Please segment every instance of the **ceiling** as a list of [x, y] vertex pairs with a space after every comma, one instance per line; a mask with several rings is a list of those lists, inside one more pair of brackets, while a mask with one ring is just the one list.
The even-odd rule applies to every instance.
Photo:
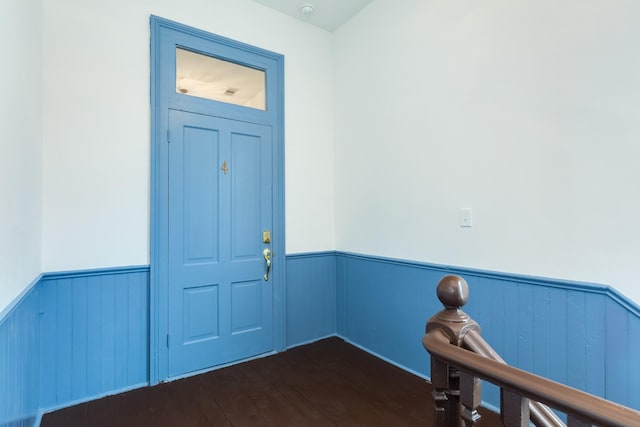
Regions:
[[[332, 32], [352, 17], [373, 0], [253, 0], [256, 2], [326, 30]], [[305, 15], [302, 11], [302, 5], [309, 5], [313, 7], [313, 14], [309, 15]]]

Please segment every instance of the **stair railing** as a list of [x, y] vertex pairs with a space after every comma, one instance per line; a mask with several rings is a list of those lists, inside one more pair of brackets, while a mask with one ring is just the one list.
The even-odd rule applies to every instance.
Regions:
[[567, 414], [568, 427], [600, 426], [605, 427], [640, 427], [640, 412], [510, 366], [481, 338], [479, 325], [460, 309], [468, 300], [468, 286], [465, 280], [457, 276], [445, 276], [438, 284], [437, 295], [445, 308], [427, 321], [425, 334], [422, 341], [425, 348], [431, 355], [431, 380], [434, 390], [434, 427], [474, 427], [480, 419], [478, 408], [481, 402], [481, 380], [486, 380], [500, 387], [500, 416], [505, 427], [528, 427], [530, 422], [539, 427], [559, 427], [565, 425], [549, 406]]

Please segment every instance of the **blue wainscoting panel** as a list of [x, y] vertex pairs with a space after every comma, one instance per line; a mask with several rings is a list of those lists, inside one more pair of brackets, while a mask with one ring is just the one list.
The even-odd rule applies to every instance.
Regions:
[[149, 273], [148, 266], [67, 273], [45, 274], [40, 284], [40, 301], [41, 323], [39, 368], [41, 373], [40, 394], [40, 407], [46, 410], [148, 384], [148, 293]]
[[627, 392], [627, 402], [626, 406], [632, 407], [640, 410], [640, 383], [639, 379], [640, 373], [638, 373], [640, 364], [640, 313], [628, 312], [628, 329], [626, 339], [628, 343], [628, 364], [633, 374], [627, 376], [626, 380]]
[[30, 427], [34, 425], [37, 419], [39, 404], [38, 398], [39, 376], [39, 296], [37, 283], [30, 287], [27, 293], [18, 299], [17, 303], [0, 317], [0, 426], [15, 427]]
[[320, 252], [318, 253], [311, 253], [287, 255], [286, 276], [286, 340], [287, 348], [336, 334], [336, 261], [335, 252]]
[[[464, 310], [481, 324], [483, 336], [510, 364], [619, 403], [640, 410], [640, 371], [638, 361], [640, 350], [640, 308], [610, 287], [443, 266], [348, 253], [323, 252], [287, 255], [287, 346], [291, 347], [338, 333], [349, 341], [387, 360], [422, 376], [429, 376], [429, 358], [421, 343], [426, 320], [442, 308], [435, 294], [436, 284], [446, 274], [460, 274], [470, 284], [470, 299]], [[0, 315], [0, 426], [32, 426], [37, 420], [38, 411], [45, 411], [148, 384], [149, 296], [149, 268], [144, 266], [65, 273], [44, 274], [16, 303]], [[500, 406], [498, 389], [486, 384], [483, 389], [483, 401], [495, 407]]]
[[351, 254], [339, 253], [337, 262], [338, 310], [338, 333], [349, 341], [371, 352], [405, 368], [424, 376], [429, 374], [429, 361], [427, 353], [422, 346], [421, 341], [427, 319], [441, 309], [439, 301], [434, 299], [436, 285], [442, 275], [440, 271], [413, 264]]
[[[459, 272], [470, 284], [470, 300], [464, 310], [480, 323], [484, 337], [508, 363], [545, 377], [600, 396], [605, 396], [605, 336], [606, 318], [604, 309], [607, 298], [601, 287], [579, 289], [562, 283], [530, 279], [512, 276], [509, 280], [476, 272]], [[486, 401], [493, 404], [499, 401], [498, 389], [486, 385], [483, 395]]]
[[638, 353], [638, 332], [640, 328], [640, 318], [613, 299], [609, 299], [606, 304], [606, 363], [605, 368], [607, 373], [605, 378], [606, 398], [636, 409], [640, 408], [640, 393], [636, 384], [640, 379], [639, 369], [640, 365], [640, 353]]
[[[429, 375], [429, 359], [420, 342], [426, 320], [442, 308], [435, 294], [436, 285], [445, 274], [456, 274], [465, 278], [470, 287], [470, 299], [464, 310], [481, 325], [483, 337], [509, 364], [636, 409], [640, 410], [640, 371], [638, 363], [640, 351], [640, 309], [608, 286], [545, 279], [345, 253], [336, 253], [338, 333], [350, 341], [409, 370], [422, 375]], [[487, 383], [483, 389], [483, 401], [495, 407], [499, 407], [499, 390]]]

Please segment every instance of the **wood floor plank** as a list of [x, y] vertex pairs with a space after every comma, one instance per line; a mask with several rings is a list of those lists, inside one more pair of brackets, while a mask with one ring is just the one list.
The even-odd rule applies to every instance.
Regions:
[[[424, 380], [385, 362], [337, 338], [329, 338], [268, 357], [253, 360], [188, 378], [128, 392], [45, 414], [41, 425], [45, 427], [74, 426], [103, 426], [204, 427], [303, 426], [315, 427], [348, 426], [431, 426], [433, 404], [430, 385]], [[477, 425], [484, 427], [501, 425], [497, 415], [483, 410], [484, 419]], [[425, 364], [429, 360], [425, 353]]]
[[224, 410], [226, 415], [234, 426], [267, 425], [302, 425], [308, 422], [310, 414], [306, 413], [288, 397], [280, 391], [277, 382], [262, 375], [259, 368], [260, 362], [256, 361], [250, 363], [242, 364], [228, 370], [221, 370], [212, 376], [212, 381], [216, 386], [211, 389], [210, 396], [216, 400]]
[[200, 375], [192, 379], [183, 379], [172, 383], [171, 394], [173, 398], [179, 406], [182, 419], [185, 426], [193, 427], [228, 426], [233, 426], [226, 416], [223, 410], [215, 399], [211, 398], [210, 391], [206, 383]]
[[[263, 381], [272, 385], [274, 391], [282, 395], [289, 403], [300, 411], [305, 417], [304, 425], [323, 426], [333, 426], [336, 424], [328, 418], [306, 397], [297, 389], [292, 377], [296, 369], [300, 369], [300, 365], [292, 364], [288, 357], [281, 357], [276, 360], [274, 359], [262, 361], [254, 364], [254, 375], [258, 376]], [[282, 374], [286, 372], [286, 376]], [[291, 355], [291, 352], [286, 353]]]

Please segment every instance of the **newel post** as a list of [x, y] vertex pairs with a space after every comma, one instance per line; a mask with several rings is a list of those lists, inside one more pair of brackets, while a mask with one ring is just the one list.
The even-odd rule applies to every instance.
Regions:
[[[480, 419], [477, 409], [480, 401], [480, 380], [463, 373], [461, 382], [461, 374], [458, 370], [439, 360], [431, 355], [431, 379], [434, 390], [432, 394], [435, 402], [434, 415], [434, 426], [439, 427], [449, 427], [472, 426]], [[429, 319], [426, 325], [426, 333], [436, 330], [440, 330], [446, 334], [451, 344], [460, 347], [466, 334], [471, 330], [481, 331], [479, 325], [460, 309], [468, 302], [469, 293], [468, 285], [463, 278], [453, 275], [448, 275], [441, 279], [437, 287], [437, 296], [445, 308]]]

